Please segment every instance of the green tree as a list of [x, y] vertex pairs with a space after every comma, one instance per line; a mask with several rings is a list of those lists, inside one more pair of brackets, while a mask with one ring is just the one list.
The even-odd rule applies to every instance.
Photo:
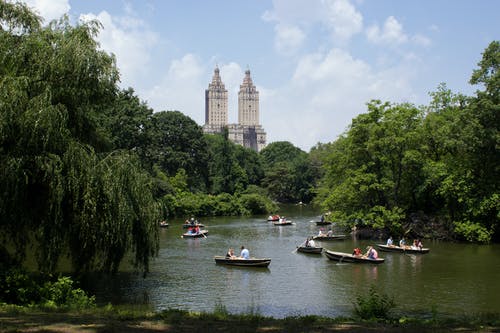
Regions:
[[421, 172], [420, 155], [418, 148], [419, 131], [422, 120], [422, 111], [409, 104], [392, 104], [373, 101], [368, 104], [368, 112], [353, 119], [351, 127], [346, 134], [328, 148], [329, 152], [324, 164], [325, 174], [318, 192], [318, 198], [325, 209], [333, 212], [334, 217], [344, 221], [363, 221], [376, 228], [387, 228], [394, 232], [400, 231], [408, 208], [416, 206], [415, 193], [418, 176]]
[[283, 202], [299, 202], [297, 201], [309, 202], [313, 197], [317, 174], [312, 166], [308, 154], [289, 142], [281, 141], [283, 142], [274, 142], [265, 147], [260, 153], [264, 165], [265, 175], [262, 181], [263, 185], [274, 199]]
[[248, 184], [248, 177], [245, 171], [240, 165], [236, 157], [236, 153], [237, 149], [235, 144], [229, 140], [227, 127], [225, 128], [223, 133], [214, 135], [210, 134], [206, 135], [209, 147], [209, 160], [208, 167], [210, 175], [210, 193], [214, 194], [227, 193], [232, 194], [238, 191], [244, 190]]
[[134, 150], [143, 158], [145, 157], [145, 148], [148, 142], [146, 130], [150, 124], [153, 111], [145, 102], [140, 101], [134, 92], [133, 87], [128, 89], [118, 91], [116, 98], [111, 107], [98, 114], [101, 131], [109, 136], [110, 145], [113, 150], [117, 149]]
[[108, 134], [103, 132], [96, 120], [100, 112], [112, 106], [116, 98], [118, 74], [113, 57], [100, 50], [95, 40], [99, 27], [98, 22], [91, 22], [74, 27], [70, 26], [66, 18], [42, 28], [38, 17], [24, 5], [0, 1], [0, 138], [0, 253], [19, 263], [25, 258], [28, 247], [34, 251], [41, 271], [54, 272], [62, 255], [69, 256], [75, 271], [90, 270], [116, 271], [125, 254], [129, 251], [135, 255], [135, 263], [138, 268], [148, 271], [150, 257], [156, 254], [158, 249], [157, 223], [160, 213], [152, 198], [150, 178], [141, 170], [136, 157], [128, 152], [100, 153], [109, 148]]
[[167, 176], [172, 177], [176, 175], [179, 169], [184, 169], [188, 176], [188, 185], [191, 190], [206, 190], [208, 174], [207, 171], [207, 145], [200, 127], [190, 118], [178, 111], [162, 111], [153, 114], [146, 130], [148, 143], [146, 145], [144, 156], [145, 162], [150, 170], [157, 164]]

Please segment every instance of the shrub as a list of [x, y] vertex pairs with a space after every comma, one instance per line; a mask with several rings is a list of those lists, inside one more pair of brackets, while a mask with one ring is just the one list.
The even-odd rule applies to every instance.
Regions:
[[380, 295], [377, 291], [374, 285], [372, 285], [369, 290], [368, 295], [361, 295], [357, 296], [355, 305], [354, 306], [354, 311], [356, 315], [362, 319], [388, 319], [390, 312], [396, 305], [396, 304], [393, 298], [385, 294]]
[[80, 309], [94, 307], [95, 305], [95, 297], [93, 296], [89, 297], [82, 289], [73, 287], [73, 280], [69, 277], [59, 277], [55, 282], [47, 281], [43, 286], [40, 291], [42, 298], [41, 305], [49, 308], [56, 307], [65, 307], [73, 309]]

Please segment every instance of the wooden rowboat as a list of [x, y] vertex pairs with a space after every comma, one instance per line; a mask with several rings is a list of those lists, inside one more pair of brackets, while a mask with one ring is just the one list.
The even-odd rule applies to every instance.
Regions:
[[424, 254], [429, 253], [430, 249], [428, 248], [423, 248], [419, 249], [417, 248], [413, 248], [409, 246], [402, 247], [394, 245], [390, 246], [382, 244], [377, 244], [377, 246], [381, 251], [390, 252], [406, 253], [411, 254]]
[[314, 254], [321, 254], [323, 250], [323, 248], [314, 246], [315, 247], [309, 246], [298, 246], [297, 249], [298, 252]]
[[286, 220], [288, 221], [286, 221], [280, 222], [282, 221], [277, 222], [273, 222], [274, 225], [277, 226], [291, 225], [293, 224], [292, 221]]
[[207, 233], [208, 235], [208, 230], [200, 230], [200, 232], [196, 233], [185, 233], [181, 236], [184, 238], [195, 238], [206, 237]]
[[380, 264], [382, 263], [386, 260], [382, 258], [373, 259], [363, 256], [356, 256], [349, 253], [337, 252], [332, 251], [328, 250], [325, 250], [324, 252], [328, 259], [337, 261], [341, 262], [356, 263], [363, 263]]
[[310, 221], [312, 222], [319, 226], [324, 225], [329, 225], [333, 223], [329, 221]]
[[347, 238], [347, 235], [331, 235], [333, 236], [322, 235], [320, 236], [318, 235], [313, 237], [313, 240], [324, 241], [341, 240], [343, 240]]
[[184, 223], [183, 226], [184, 230], [185, 229], [192, 227], [197, 227], [197, 226], [201, 228], [205, 227], [205, 225], [200, 223], [190, 224], [192, 223]]
[[234, 266], [251, 267], [267, 267], [271, 264], [271, 259], [269, 258], [254, 258], [246, 259], [238, 258], [230, 259], [223, 256], [216, 256], [214, 257], [216, 264], [221, 264]]

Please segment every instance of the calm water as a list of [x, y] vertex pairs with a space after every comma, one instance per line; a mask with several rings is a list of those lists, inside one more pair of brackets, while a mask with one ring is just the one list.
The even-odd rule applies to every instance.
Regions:
[[[310, 255], [294, 252], [295, 248], [309, 235], [317, 234], [319, 227], [308, 221], [317, 218], [317, 213], [306, 207], [296, 206], [283, 211], [296, 224], [278, 227], [265, 221], [265, 217], [239, 218], [208, 218], [201, 220], [209, 231], [208, 237], [199, 239], [182, 239], [181, 221], [170, 221], [170, 228], [160, 230], [160, 254], [152, 265], [151, 273], [144, 279], [138, 274], [123, 272], [113, 279], [99, 279], [92, 284], [100, 302], [127, 303], [148, 303], [158, 310], [173, 308], [197, 311], [213, 311], [217, 305], [223, 305], [232, 313], [258, 313], [279, 318], [295, 315], [313, 314], [330, 316], [351, 315], [353, 302], [359, 293], [365, 294], [371, 284], [377, 285], [379, 290], [392, 295], [399, 304], [398, 308], [427, 311], [434, 305], [439, 312], [451, 313], [500, 312], [500, 268], [499, 245], [478, 246], [439, 242], [424, 242], [424, 246], [432, 249], [427, 255], [412, 255], [378, 252], [387, 261], [380, 265], [340, 264], [329, 260], [323, 255]], [[273, 258], [269, 268], [241, 268], [216, 265], [212, 256], [224, 255], [230, 246], [237, 251], [242, 244], [249, 248], [251, 256]], [[354, 247], [364, 247], [377, 242], [349, 240], [319, 243], [325, 248], [350, 253]]]

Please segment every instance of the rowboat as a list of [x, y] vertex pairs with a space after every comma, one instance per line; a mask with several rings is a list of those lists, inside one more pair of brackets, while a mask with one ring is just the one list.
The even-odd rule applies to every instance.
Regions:
[[390, 252], [406, 253], [413, 254], [424, 254], [429, 253], [430, 249], [428, 248], [412, 248], [411, 246], [399, 247], [401, 246], [391, 245], [377, 244], [377, 246], [381, 251]]
[[316, 235], [318, 236], [313, 236], [313, 240], [324, 241], [341, 240], [343, 240], [347, 238], [347, 235], [330, 235], [332, 236], [324, 235]]
[[323, 250], [323, 248], [314, 246], [315, 247], [309, 246], [298, 246], [297, 249], [298, 252], [316, 254], [321, 254]]
[[269, 266], [271, 262], [271, 258], [252, 258], [248, 259], [236, 258], [231, 259], [223, 256], [216, 256], [214, 257], [216, 264], [221, 264], [234, 266], [253, 267], [265, 267]]
[[283, 221], [274, 222], [272, 223], [276, 226], [288, 225], [292, 225], [293, 224], [292, 221], [287, 220]]
[[384, 262], [386, 260], [382, 258], [372, 259], [371, 259], [365, 256], [356, 256], [349, 253], [337, 252], [332, 251], [328, 250], [325, 250], [324, 252], [328, 259], [337, 261], [341, 262], [358, 263], [364, 263], [379, 264]]
[[309, 221], [313, 223], [314, 223], [319, 226], [324, 225], [329, 225], [333, 223], [329, 221]]
[[195, 224], [188, 223], [184, 223], [183, 226], [184, 230], [185, 229], [192, 227], [198, 227], [202, 228], [206, 226], [205, 225], [200, 223], [193, 223]]
[[208, 230], [201, 230], [197, 233], [185, 233], [181, 236], [184, 238], [193, 238], [206, 237], [207, 233], [208, 235]]
[[169, 227], [169, 223], [165, 221], [160, 221], [159, 224], [160, 227], [164, 228]]

